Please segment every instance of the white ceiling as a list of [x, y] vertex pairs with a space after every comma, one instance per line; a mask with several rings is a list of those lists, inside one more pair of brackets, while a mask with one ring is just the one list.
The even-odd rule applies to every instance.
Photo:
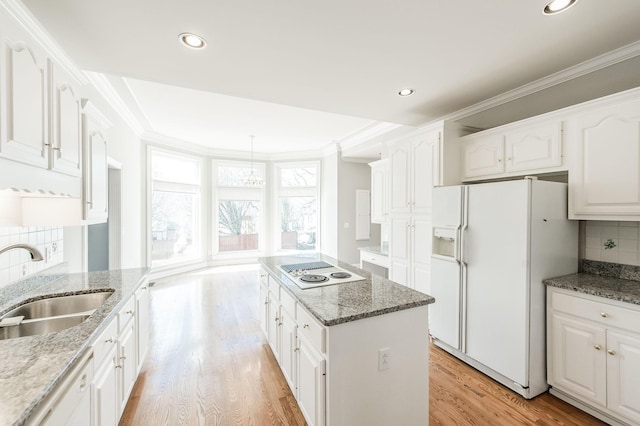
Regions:
[[[547, 0], [452, 0], [359, 0], [257, 1], [235, 0], [135, 0], [21, 0], [80, 68], [124, 79], [118, 86], [123, 98], [140, 117], [146, 131], [217, 148], [249, 149], [248, 134], [256, 134], [256, 152], [282, 152], [325, 147], [379, 121], [413, 126], [425, 123], [640, 40], [640, 0], [617, 0], [613, 2], [580, 1], [566, 13], [545, 17], [541, 12]], [[178, 44], [179, 32], [200, 33], [208, 42], [207, 48], [196, 52]], [[417, 92], [410, 98], [397, 97], [397, 90], [411, 86]]]

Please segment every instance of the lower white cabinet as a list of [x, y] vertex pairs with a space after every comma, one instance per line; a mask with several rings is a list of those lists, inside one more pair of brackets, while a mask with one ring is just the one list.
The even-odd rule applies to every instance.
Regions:
[[113, 344], [109, 350], [103, 363], [97, 366], [93, 386], [94, 411], [93, 424], [97, 426], [104, 425], [117, 425], [119, 417], [117, 399], [117, 371], [118, 365], [117, 358], [118, 354], [116, 344]]
[[149, 332], [150, 318], [149, 295], [149, 288], [146, 280], [141, 287], [135, 292], [136, 304], [136, 315], [135, 317], [137, 337], [137, 352], [136, 356], [137, 364], [137, 375], [140, 372], [149, 346]]
[[93, 378], [94, 370], [93, 357], [89, 356], [80, 366], [77, 370], [71, 373], [71, 378], [61, 384], [58, 388], [49, 398], [50, 401], [44, 407], [35, 417], [32, 424], [38, 424], [42, 426], [57, 426], [61, 425], [80, 426], [91, 425], [91, 397], [90, 388]]
[[584, 404], [593, 410], [593, 414], [607, 421], [611, 419], [625, 423], [640, 424], [640, 354], [640, 307], [630, 304], [555, 288], [548, 288], [548, 380], [554, 394], [570, 402]]
[[291, 315], [282, 305], [280, 308], [280, 320], [279, 324], [280, 334], [280, 346], [279, 351], [280, 355], [279, 364], [292, 392], [296, 395], [296, 363], [297, 325], [294, 318]]
[[297, 358], [298, 373], [297, 384], [297, 399], [301, 410], [309, 425], [324, 425], [325, 409], [325, 366], [326, 360], [318, 350], [305, 338], [303, 334], [298, 335]]

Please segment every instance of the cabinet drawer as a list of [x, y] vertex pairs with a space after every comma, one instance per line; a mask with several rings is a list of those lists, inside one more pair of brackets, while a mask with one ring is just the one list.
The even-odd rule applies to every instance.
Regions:
[[127, 326], [130, 321], [134, 318], [135, 312], [135, 297], [130, 297], [129, 299], [119, 312], [118, 315], [118, 332], [121, 333]]
[[117, 343], [118, 331], [118, 326], [117, 328], [118, 321], [115, 319], [110, 322], [110, 323], [104, 331], [100, 335], [93, 344], [94, 359], [96, 365], [100, 365], [104, 359], [111, 349], [115, 347]]
[[320, 352], [325, 353], [325, 327], [320, 324], [316, 319], [312, 317], [302, 305], [297, 304], [296, 309], [296, 321], [298, 325], [298, 331], [304, 335]]
[[552, 294], [552, 308], [557, 311], [563, 312], [608, 326], [622, 329], [634, 332], [640, 332], [640, 311], [625, 308], [615, 305], [607, 303], [606, 299], [596, 300], [579, 296], [568, 295], [554, 291]]
[[293, 297], [285, 290], [281, 290], [280, 299], [280, 303], [291, 317], [295, 316], [295, 307], [296, 303]]
[[389, 260], [388, 256], [386, 256], [365, 251], [361, 251], [360, 254], [361, 261], [371, 263], [382, 267], [389, 268]]

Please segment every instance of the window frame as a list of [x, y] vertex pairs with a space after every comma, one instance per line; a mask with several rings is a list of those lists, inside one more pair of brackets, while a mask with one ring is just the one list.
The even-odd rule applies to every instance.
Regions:
[[[243, 160], [217, 159], [213, 158], [211, 162], [211, 186], [210, 190], [211, 198], [211, 216], [210, 220], [211, 230], [210, 234], [212, 258], [219, 259], [233, 259], [260, 256], [264, 254], [266, 249], [268, 214], [267, 195], [266, 162], [251, 162]], [[259, 204], [258, 237], [258, 248], [249, 250], [227, 251], [220, 251], [218, 226], [219, 220], [219, 212], [218, 203], [223, 200], [238, 201], [257, 200]], [[226, 166], [248, 168], [253, 167], [257, 176], [262, 178], [265, 183], [259, 187], [236, 186], [218, 185], [218, 171], [220, 166]]]
[[[320, 160], [301, 160], [303, 161], [283, 162], [274, 162], [272, 165], [273, 187], [273, 196], [272, 200], [273, 208], [272, 233], [273, 238], [272, 249], [274, 253], [285, 254], [299, 254], [319, 252], [321, 245], [321, 218], [322, 214], [321, 201], [321, 186], [322, 178], [321, 173], [322, 169]], [[282, 249], [281, 229], [281, 206], [280, 199], [284, 197], [315, 197], [316, 201], [316, 225], [315, 248], [312, 250]], [[281, 184], [281, 170], [287, 168], [306, 168], [312, 166], [316, 169], [316, 186], [298, 187], [283, 187]]]

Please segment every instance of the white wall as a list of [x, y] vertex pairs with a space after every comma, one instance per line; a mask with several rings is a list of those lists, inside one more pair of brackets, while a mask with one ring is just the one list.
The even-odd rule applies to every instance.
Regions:
[[321, 205], [321, 244], [320, 251], [334, 258], [338, 258], [338, 236], [337, 234], [338, 220], [337, 208], [338, 204], [338, 154], [335, 153], [323, 158], [322, 162]]

